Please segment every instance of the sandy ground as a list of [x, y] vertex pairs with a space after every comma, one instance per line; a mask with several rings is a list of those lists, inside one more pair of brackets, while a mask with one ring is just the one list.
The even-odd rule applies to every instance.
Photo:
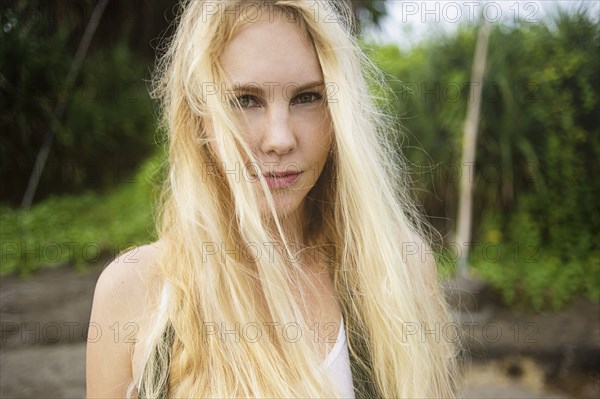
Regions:
[[[469, 326], [470, 339], [465, 341], [472, 352], [471, 361], [464, 369], [464, 386], [462, 395], [467, 398], [593, 398], [600, 397], [599, 366], [597, 358], [600, 353], [600, 305], [581, 300], [565, 311], [553, 314], [514, 313], [507, 309], [495, 308], [483, 320], [473, 321]], [[0, 398], [85, 398], [85, 336], [94, 286], [102, 267], [96, 266], [83, 273], [67, 268], [43, 271], [25, 280], [5, 276], [0, 282], [0, 319], [1, 323], [0, 368]]]

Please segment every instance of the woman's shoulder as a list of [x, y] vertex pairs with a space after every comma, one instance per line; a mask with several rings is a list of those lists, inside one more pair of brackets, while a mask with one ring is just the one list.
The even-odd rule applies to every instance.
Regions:
[[94, 297], [94, 303], [101, 302], [101, 306], [111, 310], [114, 316], [121, 315], [125, 317], [139, 315], [156, 297], [155, 293], [160, 289], [157, 276], [157, 261], [160, 255], [160, 241], [151, 244], [135, 247], [119, 255], [108, 264], [102, 272], [97, 282]]
[[147, 324], [154, 304], [158, 295], [156, 273], [160, 251], [159, 242], [134, 248], [121, 254], [108, 264], [97, 281], [90, 318], [90, 324], [86, 356], [86, 373], [88, 397], [125, 397], [129, 385], [133, 378], [132, 371], [132, 354], [138, 341], [144, 338], [144, 329]]

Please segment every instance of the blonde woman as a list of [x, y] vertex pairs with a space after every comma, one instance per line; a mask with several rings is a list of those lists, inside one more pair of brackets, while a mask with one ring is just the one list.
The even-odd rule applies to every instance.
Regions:
[[190, 1], [183, 3], [177, 29], [162, 59], [155, 84], [169, 138], [169, 171], [158, 229], [160, 241], [123, 254], [107, 267], [98, 282], [95, 293], [87, 355], [87, 397], [172, 397], [177, 398], [292, 397], [388, 398], [453, 396], [454, 347], [440, 332], [449, 318], [436, 280], [435, 263], [423, 237], [416, 212], [410, 203], [397, 157], [386, 140], [390, 133], [368, 94], [366, 76], [373, 70], [352, 37], [349, 11], [326, 1]]

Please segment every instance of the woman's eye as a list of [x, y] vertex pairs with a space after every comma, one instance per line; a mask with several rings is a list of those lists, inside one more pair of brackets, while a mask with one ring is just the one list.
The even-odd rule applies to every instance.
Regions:
[[299, 94], [293, 99], [292, 104], [303, 104], [312, 103], [318, 101], [322, 98], [321, 94], [314, 92], [305, 92], [307, 93], [303, 93]]
[[257, 99], [252, 95], [241, 95], [236, 98], [237, 102], [237, 103], [234, 104], [242, 109], [247, 108], [259, 107], [260, 105]]

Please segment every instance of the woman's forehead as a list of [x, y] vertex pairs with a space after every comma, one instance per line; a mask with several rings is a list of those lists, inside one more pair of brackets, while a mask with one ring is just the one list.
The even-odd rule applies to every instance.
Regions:
[[301, 85], [309, 82], [322, 81], [322, 70], [314, 46], [308, 36], [297, 23], [286, 20], [282, 15], [269, 18], [265, 17], [253, 22], [248, 22], [239, 28], [224, 48], [219, 61], [228, 81], [234, 85], [257, 85], [294, 84]]

